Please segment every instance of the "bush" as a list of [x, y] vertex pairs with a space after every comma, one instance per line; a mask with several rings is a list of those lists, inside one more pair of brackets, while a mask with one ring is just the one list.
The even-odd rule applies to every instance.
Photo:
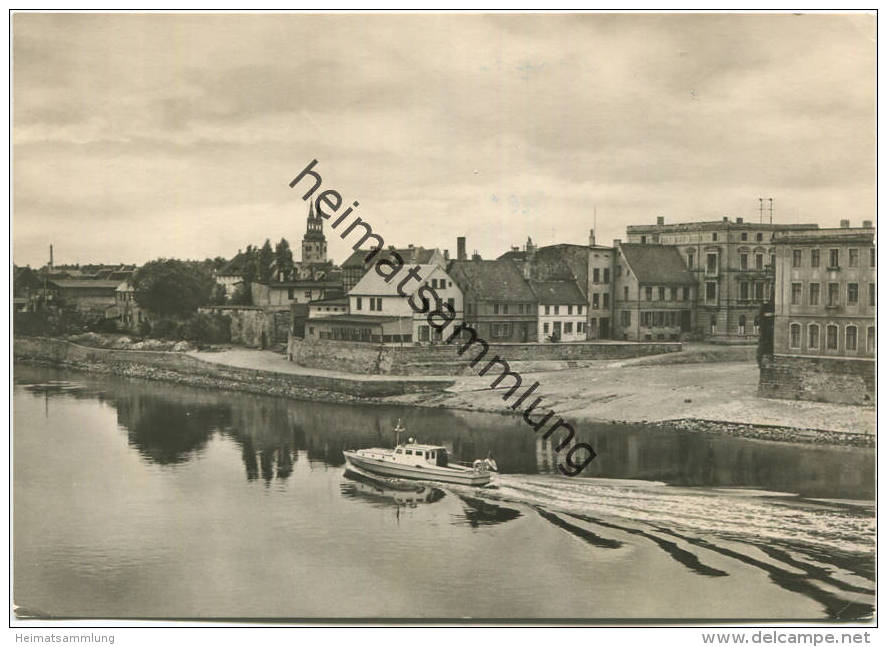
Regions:
[[181, 334], [182, 323], [173, 319], [163, 318], [155, 321], [151, 329], [152, 336], [160, 339], [177, 340], [182, 339]]
[[230, 343], [230, 317], [217, 313], [207, 314], [203, 313], [197, 313], [184, 322], [182, 334], [186, 340], [199, 343]]
[[91, 332], [104, 333], [119, 333], [118, 322], [114, 319], [101, 318], [93, 321], [88, 324], [88, 327]]
[[152, 331], [152, 325], [148, 319], [143, 319], [139, 324], [138, 328], [139, 334], [143, 337], [147, 337], [151, 335]]

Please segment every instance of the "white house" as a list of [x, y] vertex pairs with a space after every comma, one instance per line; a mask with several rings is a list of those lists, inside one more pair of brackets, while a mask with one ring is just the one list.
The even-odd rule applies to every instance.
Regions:
[[586, 298], [575, 281], [530, 281], [530, 286], [538, 300], [538, 342], [554, 341], [569, 342], [587, 340], [586, 322], [588, 305]]

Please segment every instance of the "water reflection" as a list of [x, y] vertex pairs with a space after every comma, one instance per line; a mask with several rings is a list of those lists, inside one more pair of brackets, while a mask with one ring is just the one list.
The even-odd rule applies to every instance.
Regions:
[[425, 484], [405, 482], [398, 486], [393, 483], [374, 479], [357, 473], [347, 469], [343, 475], [345, 480], [340, 486], [340, 491], [344, 497], [363, 501], [378, 507], [415, 507], [420, 504], [434, 503], [444, 498], [445, 492], [438, 488]]
[[453, 515], [453, 523], [457, 525], [467, 525], [474, 528], [504, 523], [515, 519], [521, 516], [521, 511], [492, 503], [483, 499], [462, 494], [457, 494], [458, 498], [465, 504], [463, 513]]
[[[555, 473], [560, 457], [550, 441], [535, 435], [519, 419], [499, 414], [404, 407], [325, 404], [205, 390], [116, 378], [90, 378], [87, 385], [44, 380], [28, 387], [37, 397], [103, 398], [116, 409], [120, 426], [125, 429], [130, 443], [145, 460], [164, 465], [175, 465], [199, 456], [214, 433], [230, 438], [240, 447], [246, 479], [287, 480], [302, 450], [310, 461], [336, 467], [344, 465], [343, 449], [393, 445], [393, 423], [401, 417], [411, 436], [446, 446], [456, 460], [469, 460], [491, 453], [503, 474]], [[581, 476], [661, 481], [682, 486], [758, 487], [817, 497], [873, 499], [875, 452], [865, 449], [793, 445], [635, 425], [595, 423], [579, 429], [576, 439], [592, 444], [598, 455]], [[17, 368], [16, 379], [27, 379], [27, 372]]]

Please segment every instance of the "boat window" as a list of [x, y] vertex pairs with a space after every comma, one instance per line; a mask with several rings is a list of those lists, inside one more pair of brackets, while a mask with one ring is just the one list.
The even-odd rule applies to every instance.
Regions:
[[396, 453], [399, 454], [403, 453], [402, 452], [402, 451], [399, 447], [397, 450], [396, 448]]
[[435, 458], [435, 453], [436, 452], [432, 451], [430, 453], [430, 458], [433, 459]]
[[404, 451], [408, 455], [412, 455], [413, 451], [408, 449]]

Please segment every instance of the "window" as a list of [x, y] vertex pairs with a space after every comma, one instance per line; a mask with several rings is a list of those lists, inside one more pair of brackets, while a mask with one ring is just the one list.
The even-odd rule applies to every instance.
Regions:
[[559, 315], [559, 305], [555, 305], [554, 308], [554, 313], [555, 315]]
[[665, 288], [660, 286], [658, 289], [658, 300], [663, 301], [665, 300], [666, 289]]
[[866, 350], [870, 353], [875, 353], [875, 328], [871, 326], [867, 328]]
[[691, 251], [688, 251], [687, 261], [688, 265], [688, 269], [690, 269], [690, 270], [694, 269], [694, 253], [691, 249]]
[[628, 301], [629, 299], [629, 288], [628, 286], [624, 286], [624, 300]]
[[872, 247], [869, 251], [869, 263], [870, 267], [875, 267], [876, 263], [876, 251], [874, 247]]
[[707, 262], [706, 271], [710, 273], [716, 272], [718, 268], [718, 257], [717, 253], [707, 253]]
[[819, 305], [820, 287], [820, 283], [809, 283], [809, 297], [808, 304], [812, 306]]
[[717, 319], [716, 315], [711, 315], [710, 320], [710, 330], [712, 335], [716, 334], [717, 328]]
[[549, 323], [547, 322], [546, 321], [543, 325], [543, 332], [546, 334], [550, 333], [549, 332]]
[[763, 270], [763, 263], [764, 255], [761, 253], [757, 253], [755, 256], [755, 268], [758, 272]]
[[312, 296], [311, 290], [306, 290], [304, 294], [304, 295], [307, 300], [311, 300]]
[[744, 271], [748, 270], [748, 253], [741, 253], [739, 257], [740, 259], [740, 270]]
[[572, 322], [566, 322], [564, 325], [564, 332], [567, 333], [572, 334]]
[[493, 306], [493, 313], [495, 314], [499, 314], [499, 305], [498, 303], [494, 303]]
[[621, 316], [621, 325], [624, 327], [629, 327], [631, 324], [631, 311], [622, 311]]
[[801, 330], [800, 324], [794, 323], [790, 325], [790, 348], [800, 348]]
[[646, 236], [644, 235], [642, 235], [640, 239], [641, 244], [646, 244]]
[[677, 299], [677, 293], [678, 291], [676, 287], [673, 287], [669, 288], [669, 300], [673, 301]]
[[577, 306], [577, 314], [582, 315], [583, 313], [583, 304], [581, 304]]
[[759, 232], [760, 233], [756, 233], [756, 241], [761, 242], [763, 239], [763, 234]]
[[876, 298], [876, 283], [869, 283], [869, 305], [872, 306], [877, 305], [875, 304]]
[[839, 297], [839, 283], [828, 283], [828, 306], [834, 306], [838, 305]]
[[801, 267], [802, 255], [802, 250], [792, 250], [792, 267]]
[[604, 293], [603, 296], [603, 307], [608, 309], [609, 305], [609, 293]]
[[429, 334], [430, 328], [426, 325], [420, 325], [418, 329], [419, 335], [418, 337], [419, 341], [429, 341]]
[[592, 296], [592, 308], [597, 310], [600, 306], [599, 298], [599, 294], [595, 292]]
[[712, 302], [716, 301], [717, 295], [717, 282], [706, 282], [706, 302]]
[[791, 284], [791, 305], [800, 305], [802, 300], [802, 284], [797, 282]]
[[748, 233], [746, 232], [742, 232], [740, 235], [741, 240], [743, 241], [747, 241], [748, 237]]
[[376, 310], [375, 303], [375, 298], [370, 298], [369, 305], [370, 312]]
[[716, 242], [718, 240], [718, 236], [717, 232], [713, 232], [715, 233], [712, 233], [712, 241]]
[[[508, 314], [509, 308], [508, 304], [503, 304], [502, 309], [503, 314]], [[557, 311], [557, 305], [556, 307], [556, 313]]]
[[413, 451], [408, 449], [406, 451], [405, 449], [405, 454], [408, 455], [412, 455], [413, 453]]
[[610, 272], [609, 268], [604, 268], [603, 273], [603, 282], [605, 283], [609, 283], [610, 279]]
[[572, 315], [573, 314], [572, 309], [573, 311], [573, 306], [571, 305], [567, 305], [568, 309], [567, 313], [568, 315]]
[[858, 267], [859, 261], [859, 250], [854, 248], [848, 250], [848, 267]]
[[741, 335], [745, 335], [746, 331], [746, 317], [744, 314], [739, 316], [738, 323], [738, 333]]
[[685, 286], [683, 289], [683, 297], [686, 301], [690, 300], [690, 287]]
[[839, 268], [839, 249], [829, 249], [829, 268]]
[[403, 450], [399, 448], [395, 450], [397, 454], [402, 454], [403, 452]]
[[600, 272], [598, 268], [594, 268], [593, 271], [593, 283], [599, 283], [600, 281]]
[[584, 322], [577, 322], [577, 333], [583, 333], [585, 329], [585, 325]]
[[356, 300], [356, 308], [357, 310], [361, 310], [362, 308], [362, 299], [361, 297], [357, 297]]
[[835, 325], [828, 325], [827, 328], [826, 345], [827, 349], [832, 350], [837, 350], [838, 327]]
[[646, 286], [645, 289], [645, 298], [647, 301], [651, 301], [653, 297], [653, 290], [651, 286]]
[[454, 311], [455, 309], [455, 299], [452, 297], [448, 297], [447, 299], [447, 303]]
[[550, 306], [548, 305], [547, 304], [544, 308], [544, 314], [546, 315], [550, 315]]
[[849, 326], [847, 326], [845, 336], [845, 351], [857, 351], [857, 327], [852, 325]]
[[810, 249], [810, 263], [811, 267], [819, 267], [820, 263], [820, 249]]
[[816, 324], [810, 324], [808, 327], [808, 348], [813, 350], [818, 349], [819, 345], [819, 326]]
[[749, 300], [749, 283], [745, 281], [740, 282], [740, 299], [745, 300]]
[[755, 300], [760, 301], [764, 301], [764, 289], [765, 283], [761, 282], [755, 282], [754, 287], [755, 285]]
[[290, 300], [294, 299], [294, 289], [295, 288], [291, 287], [289, 288], [288, 289], [288, 299]]
[[858, 283], [848, 283], [847, 301], [848, 305], [854, 305], [858, 304]]

